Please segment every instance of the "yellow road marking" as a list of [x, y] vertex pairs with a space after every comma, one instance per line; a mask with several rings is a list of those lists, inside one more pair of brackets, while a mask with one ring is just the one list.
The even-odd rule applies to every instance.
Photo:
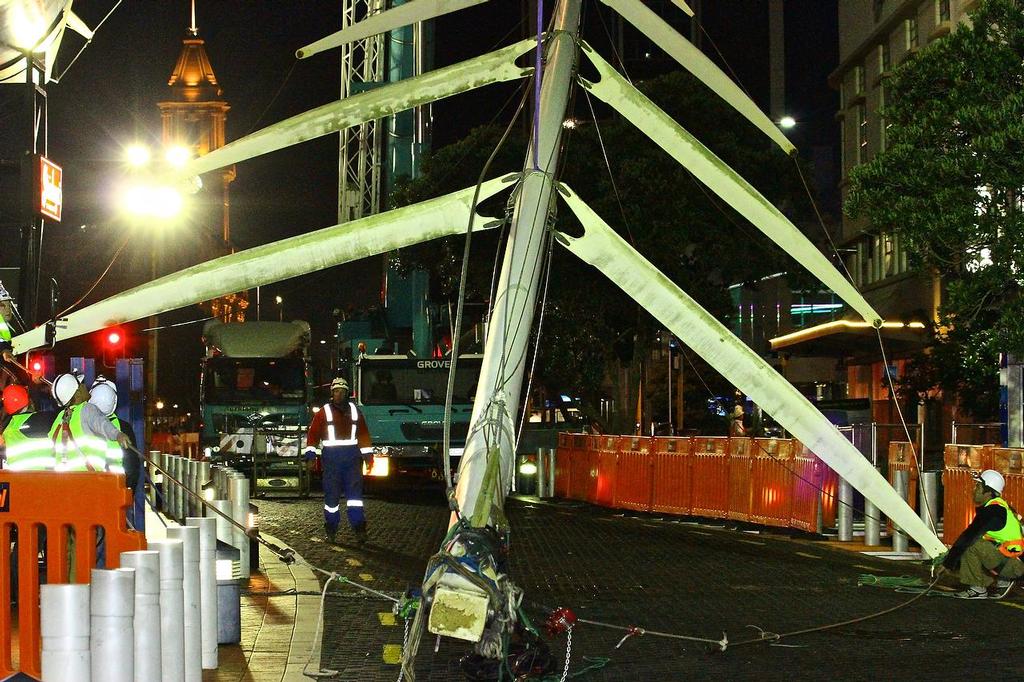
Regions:
[[402, 645], [398, 644], [387, 644], [383, 646], [383, 652], [382, 656], [384, 664], [392, 665], [396, 665], [400, 663], [402, 656]]
[[347, 560], [346, 558], [346, 563], [351, 567], [361, 567], [362, 563], [358, 560], [353, 558], [348, 558]]
[[811, 554], [797, 551], [799, 552], [795, 552], [796, 555], [801, 556], [806, 558], [817, 559], [821, 559], [821, 556]]
[[1019, 604], [1011, 602], [1004, 601], [1000, 601], [995, 602], [998, 604], [1024, 610], [1024, 605]]
[[763, 546], [766, 544], [763, 542], [743, 539], [741, 538], [736, 538], [737, 541], [743, 543], [750, 544], [758, 546]]
[[386, 626], [396, 626], [396, 619], [394, 613], [390, 612], [378, 612], [378, 618], [381, 625]]
[[372, 575], [367, 573], [361, 573], [360, 575], [359, 573], [359, 578], [365, 582], [369, 582], [374, 580], [372, 579], [374, 579]]

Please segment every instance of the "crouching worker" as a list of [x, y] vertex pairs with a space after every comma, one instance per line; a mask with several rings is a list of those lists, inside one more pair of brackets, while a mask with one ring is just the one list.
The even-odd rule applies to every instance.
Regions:
[[989, 599], [989, 589], [995, 581], [995, 591], [991, 598], [998, 599], [1004, 597], [1011, 589], [1016, 579], [1024, 575], [1024, 565], [1020, 558], [1024, 550], [1020, 520], [1017, 514], [1001, 496], [1005, 485], [1004, 477], [997, 471], [985, 470], [975, 479], [974, 502], [978, 507], [973, 521], [959, 536], [943, 561], [944, 568], [957, 574], [965, 589], [954, 596], [966, 599]]

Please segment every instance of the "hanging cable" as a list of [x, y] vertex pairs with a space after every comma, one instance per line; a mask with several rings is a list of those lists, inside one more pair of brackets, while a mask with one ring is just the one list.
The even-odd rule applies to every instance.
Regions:
[[522, 411], [514, 444], [514, 450], [518, 453], [518, 448], [529, 412], [530, 398], [537, 360], [540, 350], [540, 343], [542, 335], [543, 323], [545, 315], [552, 261], [554, 241], [549, 239], [544, 277], [544, 286], [540, 306], [534, 346], [530, 369], [529, 369], [527, 386], [525, 391], [526, 401]]
[[66, 315], [78, 306], [100, 283], [105, 277], [131, 239], [131, 234], [124, 240], [116, 251], [104, 270], [84, 294], [80, 297], [72, 304], [56, 315], [54, 320], [50, 320], [53, 322]]

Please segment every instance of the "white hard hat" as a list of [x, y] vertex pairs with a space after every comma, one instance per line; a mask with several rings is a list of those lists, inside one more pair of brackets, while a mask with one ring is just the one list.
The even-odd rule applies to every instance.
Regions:
[[84, 379], [79, 375], [75, 373], [64, 373], [56, 377], [52, 384], [51, 395], [60, 408], [64, 408], [70, 403]]
[[338, 377], [333, 379], [331, 383], [330, 388], [332, 392], [337, 389], [349, 390], [349, 384], [343, 377]]
[[990, 488], [1000, 494], [1002, 493], [1005, 486], [1005, 480], [1002, 474], [992, 469], [983, 471], [978, 477], [978, 480], [983, 483], [986, 487]]
[[4, 287], [1, 281], [0, 284], [0, 301], [4, 301], [13, 300], [12, 297]]
[[97, 378], [90, 389], [90, 397], [89, 401], [108, 417], [114, 414], [117, 406], [117, 392], [116, 385], [111, 381], [100, 375]]

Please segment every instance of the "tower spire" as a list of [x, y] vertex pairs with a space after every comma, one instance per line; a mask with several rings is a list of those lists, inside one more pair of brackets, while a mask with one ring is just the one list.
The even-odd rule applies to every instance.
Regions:
[[198, 28], [196, 25], [196, 21], [195, 0], [191, 0], [191, 22], [189, 28], [190, 33], [194, 36], [198, 36]]

